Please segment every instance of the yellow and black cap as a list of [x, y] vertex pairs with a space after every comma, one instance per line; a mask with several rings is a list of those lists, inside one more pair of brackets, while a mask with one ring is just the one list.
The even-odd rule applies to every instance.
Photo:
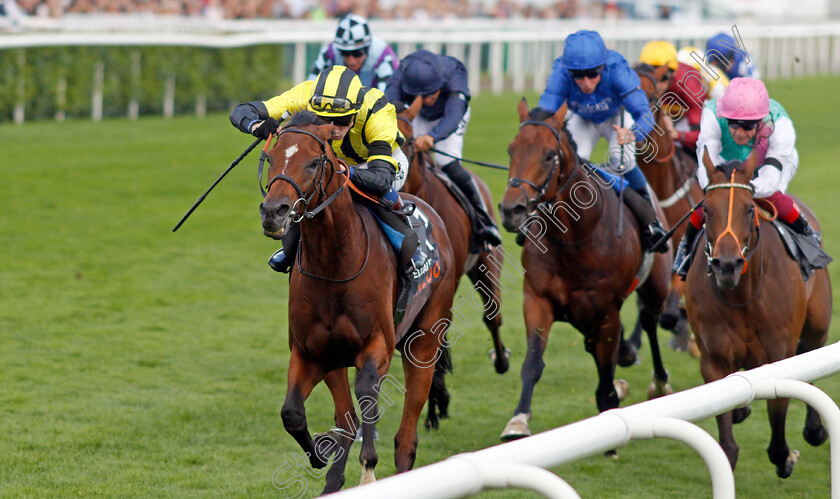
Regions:
[[357, 113], [362, 106], [365, 92], [358, 76], [351, 70], [344, 66], [336, 65], [322, 71], [317, 78], [314, 93], [309, 102], [310, 109], [319, 116], [329, 118], [351, 115]]

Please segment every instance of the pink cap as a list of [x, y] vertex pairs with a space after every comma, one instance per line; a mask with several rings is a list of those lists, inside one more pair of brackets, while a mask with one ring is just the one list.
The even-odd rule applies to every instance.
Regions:
[[717, 113], [719, 117], [741, 120], [755, 120], [763, 118], [769, 113], [769, 95], [762, 81], [751, 78], [734, 78], [727, 87], [724, 94], [720, 99], [717, 105]]

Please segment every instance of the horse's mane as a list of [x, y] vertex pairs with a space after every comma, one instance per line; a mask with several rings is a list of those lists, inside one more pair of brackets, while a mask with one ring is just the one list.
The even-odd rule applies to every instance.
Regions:
[[291, 117], [285, 127], [301, 127], [309, 125], [322, 125], [327, 124], [327, 121], [317, 115], [313, 112], [308, 110], [304, 110], [298, 112], [291, 116]]
[[[555, 114], [543, 108], [535, 107], [529, 111], [529, 119], [535, 121], [543, 121], [553, 116]], [[577, 151], [577, 145], [568, 129], [564, 126], [560, 128], [562, 132], [565, 136], [571, 147], [573, 151]]]

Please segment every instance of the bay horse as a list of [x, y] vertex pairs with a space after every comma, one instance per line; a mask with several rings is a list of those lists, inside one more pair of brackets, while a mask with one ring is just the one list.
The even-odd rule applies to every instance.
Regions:
[[[422, 296], [419, 292], [408, 305], [403, 322], [395, 329], [393, 313], [397, 295], [398, 271], [394, 252], [370, 210], [354, 202], [346, 185], [348, 178], [344, 164], [338, 161], [328, 141], [332, 127], [308, 111], [297, 113], [279, 133], [275, 144], [268, 152], [270, 182], [260, 210], [264, 234], [278, 240], [293, 222], [300, 222], [301, 240], [296, 263], [291, 272], [288, 309], [290, 355], [287, 392], [281, 413], [284, 427], [307, 454], [312, 468], [325, 468], [331, 455], [335, 456], [326, 477], [325, 494], [338, 490], [344, 485], [344, 470], [348, 453], [360, 425], [350, 392], [346, 368], [356, 367], [355, 391], [361, 414], [362, 449], [360, 455], [363, 484], [373, 480], [378, 457], [374, 445], [374, 424], [381, 414], [377, 401], [396, 347], [401, 350], [405, 377], [405, 400], [401, 422], [395, 438], [395, 460], [397, 473], [409, 470], [414, 464], [418, 440], [417, 423], [430, 389], [434, 364], [445, 341], [440, 321], [450, 319], [455, 277], [451, 247], [442, 221], [424, 201], [411, 199], [426, 214], [433, 227], [432, 233], [439, 246], [439, 274]], [[304, 402], [318, 382], [325, 380], [335, 404], [335, 430], [313, 439], [307, 428]]]
[[[554, 115], [544, 116], [545, 112], [537, 108], [529, 113], [526, 100], [522, 99], [518, 106], [520, 128], [508, 150], [510, 157], [510, 177], [500, 208], [505, 229], [514, 232], [539, 219], [544, 232], [538, 241], [528, 236], [522, 251], [522, 265], [525, 269], [524, 290], [524, 312], [527, 340], [527, 353], [521, 369], [522, 388], [519, 402], [510, 421], [502, 434], [503, 440], [527, 436], [533, 390], [544, 369], [543, 357], [551, 324], [556, 321], [568, 322], [584, 335], [586, 351], [594, 357], [599, 381], [595, 392], [597, 408], [601, 412], [618, 407], [623, 394], [618, 393], [614, 378], [621, 342], [620, 308], [637, 283], [636, 277], [643, 260], [639, 225], [611, 187], [602, 187], [599, 182], [604, 182], [593, 169], [577, 156], [573, 140], [563, 123], [567, 109], [565, 104]], [[667, 297], [672, 263], [669, 253], [653, 253], [649, 276], [636, 290], [641, 306], [641, 321], [650, 343], [654, 368], [650, 397], [669, 393], [668, 374], [663, 366], [656, 335], [657, 319]], [[618, 238], [617, 217], [624, 217], [622, 239]]]
[[[637, 164], [641, 169], [658, 199], [669, 225], [673, 226], [704, 196], [694, 176], [698, 165], [696, 157], [687, 153], [672, 140], [669, 133], [673, 126], [670, 114], [663, 108], [677, 103], [676, 99], [661, 95], [655, 84], [662, 79], [669, 68], [664, 66], [654, 69], [640, 65], [635, 69], [641, 80], [641, 88], [645, 93], [654, 112], [654, 121], [658, 127], [648, 136], [647, 149], [637, 149]], [[664, 329], [671, 330], [684, 343], [690, 334], [684, 312], [680, 303], [684, 293], [685, 282], [674, 273], [671, 280], [671, 290], [664, 310], [660, 317], [660, 324]], [[676, 253], [677, 247], [686, 229], [685, 222], [675, 228], [672, 238], [672, 253]], [[640, 341], [641, 329], [636, 328], [631, 339], [638, 348]]]
[[[490, 332], [493, 345], [491, 352], [491, 359], [497, 373], [502, 374], [508, 371], [510, 353], [501, 340], [499, 331], [502, 323], [501, 306], [501, 271], [504, 261], [504, 253], [501, 247], [494, 247], [490, 252], [470, 252], [470, 243], [472, 230], [470, 218], [460, 203], [433, 170], [432, 161], [427, 152], [417, 152], [414, 148], [414, 135], [412, 122], [417, 115], [422, 105], [422, 100], [418, 96], [410, 106], [400, 112], [398, 116], [398, 126], [406, 141], [402, 147], [411, 164], [403, 191], [414, 195], [428, 202], [444, 221], [453, 249], [455, 268], [467, 274], [483, 302], [483, 321]], [[492, 217], [495, 218], [490, 191], [485, 182], [476, 174], [467, 170], [479, 188]], [[456, 290], [461, 277], [460, 273], [456, 279]]]
[[[742, 163], [730, 162], [714, 166], [706, 150], [703, 161], [709, 180], [704, 201], [706, 244], [698, 244], [694, 262], [688, 273], [686, 283], [686, 302], [689, 321], [698, 341], [701, 373], [706, 383], [720, 379], [740, 369], [751, 369], [821, 347], [825, 344], [831, 318], [832, 296], [829, 275], [826, 268], [817, 269], [807, 281], [803, 280], [797, 263], [787, 255], [782, 241], [767, 218], [760, 216], [750, 183], [756, 166], [755, 151]], [[789, 399], [767, 400], [771, 437], [767, 452], [779, 478], [790, 477], [798, 453], [789, 449], [785, 439], [785, 422]], [[749, 413], [749, 406], [716, 416], [720, 443], [734, 470], [737, 460], [739, 448], [734, 439], [732, 424], [741, 422]], [[803, 437], [813, 446], [822, 444], [828, 435], [817, 412], [808, 406]], [[815, 230], [820, 230], [815, 215], [798, 199], [797, 204]]]

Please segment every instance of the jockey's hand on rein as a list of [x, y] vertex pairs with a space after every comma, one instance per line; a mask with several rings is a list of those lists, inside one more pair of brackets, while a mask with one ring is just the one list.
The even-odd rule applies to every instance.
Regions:
[[417, 152], [424, 152], [429, 150], [434, 144], [434, 139], [429, 135], [423, 135], [415, 138], [415, 148]]
[[255, 137], [263, 139], [268, 139], [271, 134], [276, 134], [279, 127], [279, 121], [271, 117], [269, 117], [260, 124], [252, 133]]

